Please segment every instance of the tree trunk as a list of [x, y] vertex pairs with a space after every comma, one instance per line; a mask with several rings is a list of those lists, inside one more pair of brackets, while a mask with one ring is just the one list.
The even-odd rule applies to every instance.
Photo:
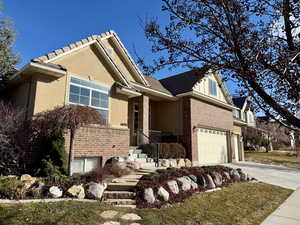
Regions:
[[72, 174], [72, 167], [71, 169], [73, 158], [73, 144], [75, 133], [75, 131], [70, 130], [70, 136], [69, 151], [69, 155], [68, 170], [68, 175], [71, 176]]

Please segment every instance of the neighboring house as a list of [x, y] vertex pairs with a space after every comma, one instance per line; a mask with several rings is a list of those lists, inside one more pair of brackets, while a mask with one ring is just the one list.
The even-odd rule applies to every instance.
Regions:
[[233, 97], [232, 99], [234, 104], [237, 108], [233, 110], [234, 126], [234, 139], [235, 151], [240, 153], [239, 154], [240, 156], [239, 160], [244, 160], [244, 151], [243, 132], [243, 128], [247, 127], [251, 127], [255, 128], [256, 126], [256, 122], [255, 113], [252, 107], [251, 106], [251, 102], [249, 98], [250, 97]]
[[188, 156], [195, 165], [202, 164], [213, 164], [229, 162], [233, 160], [241, 160], [243, 156], [241, 150], [235, 151], [234, 136], [234, 127], [233, 110], [239, 110], [234, 105], [218, 73], [205, 68], [191, 71], [159, 80], [142, 74], [113, 30], [99, 35], [94, 35], [65, 47], [35, 59], [11, 77], [10, 86], [7, 92], [7, 96], [14, 104], [27, 110], [27, 116], [31, 117], [37, 113], [48, 110], [60, 105], [75, 104], [86, 105], [97, 109], [108, 122], [109, 128], [90, 126], [82, 128], [77, 132], [74, 143], [74, 158], [72, 165], [72, 172], [83, 172], [88, 171], [100, 164], [104, 164], [108, 159], [114, 156], [128, 156], [128, 147], [148, 143], [153, 135], [172, 135], [187, 148]]

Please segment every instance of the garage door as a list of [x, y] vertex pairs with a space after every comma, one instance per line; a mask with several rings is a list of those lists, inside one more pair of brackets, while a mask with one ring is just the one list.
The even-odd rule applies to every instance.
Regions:
[[198, 144], [198, 155], [199, 163], [202, 164], [215, 164], [224, 163], [228, 162], [227, 143], [227, 137], [226, 132], [211, 129], [199, 128], [197, 132]]

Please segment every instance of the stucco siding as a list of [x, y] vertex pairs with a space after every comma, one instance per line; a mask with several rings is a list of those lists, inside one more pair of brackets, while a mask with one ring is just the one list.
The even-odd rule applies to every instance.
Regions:
[[234, 131], [233, 129], [234, 134], [241, 135], [242, 133], [241, 127], [237, 126], [234, 126]]

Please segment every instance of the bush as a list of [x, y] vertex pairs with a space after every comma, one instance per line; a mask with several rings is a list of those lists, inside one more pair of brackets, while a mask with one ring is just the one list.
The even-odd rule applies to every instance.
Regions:
[[26, 197], [27, 190], [25, 187], [25, 186], [24, 182], [21, 181], [14, 177], [0, 177], [0, 198], [17, 199], [22, 199]]
[[[181, 158], [185, 158], [186, 156], [186, 150], [181, 144], [177, 143], [159, 143], [159, 158], [164, 159], [174, 158], [176, 159]], [[149, 144], [141, 146], [143, 153], [145, 153], [151, 157], [153, 158], [157, 158], [157, 144]]]

